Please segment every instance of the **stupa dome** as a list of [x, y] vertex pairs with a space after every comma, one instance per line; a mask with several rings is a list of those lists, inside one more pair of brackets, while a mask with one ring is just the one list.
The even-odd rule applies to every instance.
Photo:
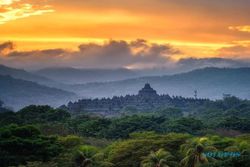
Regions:
[[144, 87], [144, 88], [141, 89], [138, 94], [139, 96], [148, 97], [154, 96], [157, 95], [157, 92], [151, 87], [149, 83], [146, 83]]

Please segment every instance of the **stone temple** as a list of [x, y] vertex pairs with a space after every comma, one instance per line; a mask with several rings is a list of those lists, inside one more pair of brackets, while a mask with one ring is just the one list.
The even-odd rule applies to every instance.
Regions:
[[205, 99], [184, 98], [179, 96], [171, 97], [168, 95], [160, 95], [151, 87], [149, 83], [146, 83], [144, 87], [140, 90], [137, 95], [128, 95], [119, 97], [115, 96], [113, 98], [91, 99], [82, 99], [75, 102], [69, 102], [68, 105], [63, 107], [73, 114], [82, 113], [95, 113], [103, 115], [108, 115], [118, 113], [129, 110], [142, 112], [151, 111], [164, 108], [173, 107], [178, 107], [182, 108], [189, 104], [198, 102], [200, 103], [206, 101]]
[[150, 84], [146, 83], [148, 84], [145, 84], [144, 88], [143, 88], [139, 91], [138, 96], [144, 98], [153, 98], [158, 96], [157, 92], [152, 88], [151, 88]]

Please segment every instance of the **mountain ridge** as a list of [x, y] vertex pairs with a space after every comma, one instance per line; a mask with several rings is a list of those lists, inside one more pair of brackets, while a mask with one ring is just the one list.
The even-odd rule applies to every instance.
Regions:
[[0, 75], [5, 76], [3, 75], [8, 76], [8, 75], [10, 76], [17, 79], [21, 79], [38, 83], [44, 85], [48, 86], [52, 86], [56, 84], [55, 81], [52, 80], [48, 78], [31, 73], [22, 69], [19, 69], [10, 67], [3, 65], [0, 64]]
[[186, 97], [194, 97], [194, 91], [197, 90], [200, 97], [204, 98], [208, 98], [217, 99], [221, 98], [224, 93], [230, 94], [238, 96], [242, 98], [250, 98], [250, 88], [247, 86], [250, 85], [250, 68], [220, 68], [208, 67], [210, 68], [199, 69], [188, 72], [172, 75], [153, 76], [147, 77], [142, 77], [134, 79], [129, 79], [120, 81], [108, 82], [96, 83], [80, 84], [72, 86], [72, 90], [79, 92], [82, 95], [89, 97], [103, 97], [107, 96], [109, 97], [136, 93], [145, 83], [149, 83], [161, 94], [180, 95]]
[[6, 76], [0, 75], [0, 98], [4, 103], [7, 106], [12, 107], [16, 110], [28, 105], [34, 104], [37, 105], [48, 105], [55, 106], [55, 107], [63, 104], [71, 100], [76, 98], [76, 94], [67, 91], [49, 87], [42, 85], [38, 84], [35, 82], [20, 79], [16, 79], [10, 76], [4, 75]]
[[136, 72], [124, 68], [114, 69], [98, 69], [96, 68], [90, 69], [66, 67], [57, 68], [47, 68], [39, 70], [34, 72], [34, 74], [38, 75], [67, 84], [84, 83], [95, 82], [108, 81], [112, 81], [121, 80], [129, 78], [134, 78], [139, 76]]

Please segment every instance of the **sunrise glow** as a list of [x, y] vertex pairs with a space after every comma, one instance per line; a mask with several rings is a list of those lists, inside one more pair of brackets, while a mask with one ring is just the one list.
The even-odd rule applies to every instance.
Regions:
[[[198, 3], [196, 0], [186, 1], [187, 0], [167, 1], [141, 0], [131, 3], [121, 0], [96, 1], [98, 0], [88, 1], [45, 0], [0, 0], [0, 44], [9, 41], [14, 42], [16, 51], [29, 51], [49, 49], [64, 49], [74, 51], [78, 51], [80, 45], [93, 43], [100, 45], [104, 45], [110, 41], [125, 41], [129, 43], [138, 39], [144, 39], [148, 44], [169, 45], [180, 52], [177, 54], [167, 56], [171, 60], [178, 60], [184, 58], [208, 58], [212, 57], [240, 59], [246, 59], [250, 58], [250, 25], [248, 17], [248, 10], [249, 3], [243, 0], [237, 1], [210, 1], [202, 0]], [[5, 59], [9, 64], [11, 60], [6, 60], [6, 54], [4, 54]], [[126, 66], [133, 66], [133, 64], [129, 64]]]

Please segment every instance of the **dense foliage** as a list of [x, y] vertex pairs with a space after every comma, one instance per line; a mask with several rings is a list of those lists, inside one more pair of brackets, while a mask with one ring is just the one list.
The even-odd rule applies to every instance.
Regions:
[[[55, 109], [49, 106], [29, 106], [24, 108], [17, 112], [6, 111], [0, 113], [0, 166], [6, 167], [13, 166], [24, 165], [28, 167], [45, 167], [49, 166], [72, 167], [165, 167], [217, 167], [221, 166], [230, 167], [249, 167], [250, 157], [250, 122], [249, 124], [250, 116], [250, 102], [233, 97], [229, 97], [214, 102], [210, 102], [199, 107], [188, 113], [177, 108], [167, 108], [145, 113], [137, 112], [124, 112], [122, 117], [117, 117], [107, 118], [95, 115], [71, 115], [67, 112], [61, 109]], [[234, 153], [240, 156], [217, 156], [213, 157], [207, 156], [207, 153]]]
[[61, 150], [61, 146], [60, 145], [55, 137], [47, 137], [41, 134], [39, 130], [33, 126], [23, 126], [19, 127], [15, 125], [11, 125], [1, 128], [0, 131], [0, 166], [6, 166], [22, 164], [26, 164], [27, 161], [47, 161], [51, 158], [59, 154]]

